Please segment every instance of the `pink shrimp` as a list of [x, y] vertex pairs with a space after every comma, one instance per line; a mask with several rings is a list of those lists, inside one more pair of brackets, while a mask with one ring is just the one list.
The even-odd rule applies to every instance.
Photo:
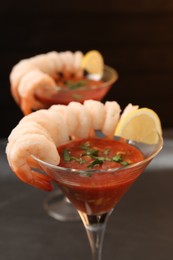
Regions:
[[50, 95], [54, 94], [58, 92], [58, 88], [56, 86], [56, 82], [48, 75], [38, 70], [31, 70], [31, 71], [24, 75], [21, 80], [18, 87], [18, 92], [21, 98], [21, 102], [20, 104], [22, 112], [23, 110], [24, 115], [30, 114], [33, 110], [37, 110], [45, 107], [44, 106], [36, 97], [35, 94], [41, 92], [43, 96], [44, 95]]
[[118, 103], [114, 101], [107, 101], [105, 104], [106, 115], [104, 123], [102, 130], [103, 133], [107, 136], [113, 136], [117, 125], [119, 120], [120, 116], [121, 109]]
[[[45, 135], [39, 134], [33, 134], [27, 133], [29, 134], [24, 134], [19, 137], [13, 144], [10, 149], [10, 143], [8, 143], [6, 149], [7, 157], [9, 164], [11, 168], [18, 178], [24, 182], [29, 184], [35, 187], [43, 189], [47, 191], [52, 190], [52, 186], [49, 177], [38, 172], [31, 167], [36, 167], [36, 163], [32, 159], [31, 155], [39, 156], [39, 158], [56, 165], [58, 164], [60, 159], [57, 150], [56, 145], [51, 141], [47, 139]], [[41, 168], [37, 164], [37, 169]]]
[[21, 98], [19, 93], [18, 92], [18, 88], [21, 78], [26, 74], [32, 70], [35, 69], [35, 65], [34, 67], [33, 64], [29, 63], [27, 59], [23, 59], [25, 60], [22, 60], [17, 64], [13, 67], [9, 77], [10, 77], [11, 91], [13, 97], [16, 103], [19, 104]]
[[63, 118], [60, 114], [55, 115], [55, 114], [47, 110], [39, 110], [33, 113], [32, 113], [27, 116], [23, 117], [15, 128], [11, 132], [8, 138], [8, 143], [6, 147], [6, 152], [8, 161], [11, 168], [16, 175], [23, 181], [34, 186], [48, 191], [52, 189], [50, 178], [32, 169], [35, 168], [40, 169], [39, 165], [33, 159], [31, 155], [38, 156], [48, 162], [57, 165], [59, 162], [60, 158], [57, 150], [57, 146], [69, 141], [69, 135]]
[[106, 113], [104, 104], [98, 101], [94, 100], [87, 100], [85, 101], [84, 102], [84, 106], [88, 112], [91, 118], [92, 123], [93, 127], [93, 129], [97, 130], [102, 129], [105, 119]]
[[86, 109], [83, 105], [77, 102], [70, 102], [68, 106], [67, 105], [68, 110], [67, 123], [69, 126], [72, 120], [76, 123], [75, 124], [73, 123], [74, 127], [73, 131], [71, 128], [71, 133], [70, 133], [72, 137], [80, 138], [84, 138], [88, 137], [90, 132], [91, 126], [91, 118]]
[[[68, 130], [66, 126], [66, 123], [64, 119], [60, 113], [58, 113], [56, 114], [50, 111], [45, 109], [41, 109], [41, 110], [36, 111], [26, 116], [21, 119], [18, 125], [20, 129], [24, 126], [23, 125], [30, 123], [35, 122], [41, 126], [46, 131], [48, 135], [52, 140], [55, 144], [57, 146], [65, 143], [69, 141], [69, 134]], [[30, 127], [28, 130], [28, 134], [30, 131]]]
[[124, 109], [121, 115], [120, 120], [122, 120], [125, 116], [126, 118], [126, 115], [133, 111], [138, 109], [140, 107], [137, 105], [132, 105], [130, 102]]

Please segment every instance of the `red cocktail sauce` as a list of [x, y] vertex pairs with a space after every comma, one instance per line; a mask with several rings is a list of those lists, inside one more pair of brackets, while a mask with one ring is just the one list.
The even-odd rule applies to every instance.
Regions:
[[106, 94], [110, 88], [111, 85], [106, 84], [106, 87], [104, 82], [100, 80], [93, 80], [83, 77], [79, 78], [70, 78], [68, 79], [58, 78], [57, 83], [57, 93], [51, 96], [50, 97], [49, 93], [41, 94], [36, 93], [36, 98], [44, 104], [48, 106], [48, 107], [53, 104], [64, 104], [66, 105], [72, 101], [77, 101], [81, 103], [88, 99], [99, 100], [101, 100]]
[[[116, 140], [93, 138], [88, 138], [90, 139], [76, 140], [57, 148], [61, 158], [59, 166], [67, 168], [73, 168], [83, 170], [103, 170], [103, 172], [93, 173], [88, 172], [84, 177], [79, 173], [75, 174], [70, 172], [66, 173], [60, 172], [59, 175], [62, 174], [61, 182], [56, 180], [58, 184], [77, 209], [91, 215], [100, 214], [110, 211], [118, 202], [138, 176], [143, 172], [143, 167], [137, 167], [133, 170], [127, 167], [129, 165], [143, 160], [144, 158], [143, 154], [135, 147], [127, 143], [123, 140]], [[108, 172], [108, 169], [113, 168], [121, 167], [124, 166], [121, 170]]]

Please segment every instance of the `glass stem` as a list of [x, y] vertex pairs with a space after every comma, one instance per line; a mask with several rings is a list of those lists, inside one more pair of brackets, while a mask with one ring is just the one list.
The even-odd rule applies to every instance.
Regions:
[[103, 241], [106, 227], [108, 218], [111, 212], [103, 214], [98, 216], [92, 215], [88, 215], [84, 213], [80, 212], [79, 213], [80, 215], [85, 227], [89, 241], [91, 249], [92, 255], [93, 260], [101, 260], [102, 258], [102, 253]]

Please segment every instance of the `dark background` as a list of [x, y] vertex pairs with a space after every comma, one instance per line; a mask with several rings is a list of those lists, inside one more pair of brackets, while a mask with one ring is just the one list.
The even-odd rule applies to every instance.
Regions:
[[173, 126], [173, 116], [171, 112], [173, 93], [172, 95], [173, 83], [173, 1], [169, 0], [123, 0], [119, 1], [113, 0], [103, 0], [88, 1], [76, 0], [72, 1], [44, 0], [27, 1], [11, 0], [1, 0], [0, 9], [0, 89], [0, 108], [1, 118], [0, 137], [7, 137], [12, 129], [22, 117], [22, 113], [13, 100], [10, 93], [9, 74], [13, 66], [22, 59], [38, 54], [54, 50], [58, 51], [73, 50], [71, 51], [80, 50], [84, 52], [94, 49], [98, 50], [103, 54], [106, 64], [110, 65], [117, 69], [119, 75], [119, 79], [104, 100], [115, 100], [119, 102], [122, 108], [126, 105], [131, 102], [138, 105], [152, 108], [159, 114], [164, 128], [168, 128]]

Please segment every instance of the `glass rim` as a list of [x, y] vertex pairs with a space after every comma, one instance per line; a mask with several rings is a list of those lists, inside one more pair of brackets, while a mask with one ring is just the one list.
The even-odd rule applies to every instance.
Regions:
[[[31, 155], [32, 158], [38, 162], [46, 166], [47, 167], [64, 172], [68, 172], [67, 171], [71, 173], [84, 174], [91, 173], [95, 174], [96, 173], [100, 173], [109, 172], [109, 173], [121, 171], [135, 168], [139, 166], [141, 166], [153, 159], [162, 149], [163, 147], [163, 138], [158, 132], [158, 137], [159, 139], [157, 143], [154, 145], [158, 145], [157, 149], [154, 151], [148, 156], [141, 161], [137, 162], [127, 166], [122, 166], [113, 168], [105, 169], [98, 169], [100, 170], [94, 169], [87, 169], [83, 170], [74, 168], [68, 168], [52, 164], [44, 161], [40, 159], [36, 156], [35, 155]], [[140, 143], [131, 139], [127, 140], [125, 139], [129, 145], [130, 142], [137, 143], [135, 144]], [[149, 145], [150, 144], [140, 142], [142, 143], [139, 144]], [[114, 136], [116, 137], [123, 138], [119, 136], [118, 136]]]
[[104, 76], [104, 71], [107, 70], [110, 72], [111, 72], [112, 75], [110, 79], [102, 83], [104, 84], [102, 85], [107, 84], [113, 83], [118, 80], [119, 76], [117, 70], [112, 67], [105, 64], [104, 67], [104, 69], [102, 77]]

